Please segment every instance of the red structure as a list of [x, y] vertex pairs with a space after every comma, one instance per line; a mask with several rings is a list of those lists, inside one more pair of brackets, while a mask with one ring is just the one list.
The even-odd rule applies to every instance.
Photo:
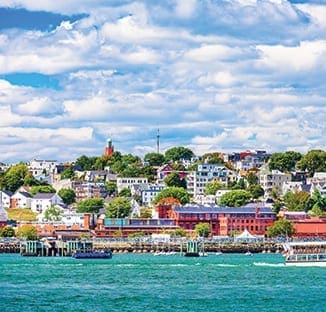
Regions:
[[109, 137], [107, 140], [107, 144], [105, 148], [105, 152], [104, 155], [106, 156], [110, 156], [112, 155], [114, 151], [114, 147], [112, 143], [112, 141]]
[[198, 223], [208, 223], [211, 227], [211, 234], [221, 236], [229, 236], [236, 232], [242, 232], [247, 229], [251, 234], [258, 235], [265, 235], [268, 227], [272, 225], [276, 219], [276, 214], [271, 209], [266, 207], [250, 206], [232, 208], [230, 207], [208, 206], [176, 206], [172, 208], [172, 217], [176, 220], [176, 224], [188, 231], [193, 231]]

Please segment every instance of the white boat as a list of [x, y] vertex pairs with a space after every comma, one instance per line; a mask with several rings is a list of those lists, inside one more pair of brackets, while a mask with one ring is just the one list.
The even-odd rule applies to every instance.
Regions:
[[292, 242], [283, 244], [285, 260], [285, 264], [288, 266], [313, 266], [326, 267], [326, 241], [317, 241], [315, 242]]
[[249, 251], [248, 251], [244, 254], [247, 256], [253, 256], [253, 254]]

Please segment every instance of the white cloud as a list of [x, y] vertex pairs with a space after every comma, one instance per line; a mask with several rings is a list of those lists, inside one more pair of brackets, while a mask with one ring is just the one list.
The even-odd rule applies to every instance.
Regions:
[[291, 70], [298, 71], [308, 71], [318, 67], [319, 66], [325, 66], [324, 61], [326, 57], [326, 41], [322, 40], [317, 41], [309, 42], [306, 41], [301, 42], [299, 46], [284, 46], [280, 45], [272, 46], [257, 46], [257, 48], [262, 54], [261, 64], [265, 66], [273, 68], [279, 71], [287, 71]]
[[[36, 154], [41, 157], [57, 155], [59, 159], [71, 159], [82, 154], [101, 155], [106, 137], [111, 136], [117, 149], [123, 152], [144, 153], [155, 150], [156, 129], [160, 127], [162, 150], [177, 145], [191, 147], [198, 155], [210, 151], [226, 151], [261, 148], [277, 152], [291, 147], [301, 151], [325, 146], [325, 87], [326, 71], [324, 59], [326, 55], [324, 11], [326, 5], [294, 4], [287, 1], [260, 1], [250, 0], [210, 1], [120, 1], [111, 2], [103, 1], [60, 1], [4, 0], [0, 5], [67, 14], [86, 13], [87, 17], [74, 23], [66, 21], [50, 32], [19, 29], [2, 29], [0, 37], [0, 143], [3, 160], [26, 160]], [[5, 81], [7, 73], [39, 73], [53, 77], [59, 84], [59, 88], [25, 87]], [[27, 144], [30, 150], [23, 157], [20, 151]]]

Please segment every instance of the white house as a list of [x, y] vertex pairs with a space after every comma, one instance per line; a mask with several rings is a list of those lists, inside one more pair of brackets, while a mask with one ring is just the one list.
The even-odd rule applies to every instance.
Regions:
[[57, 164], [58, 164], [56, 160], [39, 160], [35, 159], [31, 161], [30, 161], [28, 166], [30, 171], [33, 175], [34, 176], [39, 176], [43, 174], [47, 175], [53, 172]]
[[34, 212], [40, 213], [44, 213], [45, 211], [46, 210], [52, 206], [56, 205], [60, 205], [60, 206], [64, 205], [64, 204], [61, 198], [58, 194], [54, 193], [39, 193], [35, 195], [34, 196], [31, 201], [31, 210]]
[[30, 193], [23, 191], [16, 191], [11, 197], [11, 208], [31, 208], [32, 195]]
[[0, 205], [1, 203], [2, 207], [9, 208], [11, 205], [11, 196], [14, 194], [10, 191], [0, 191]]
[[117, 178], [117, 188], [118, 192], [125, 188], [132, 189], [133, 186], [138, 185], [144, 184], [148, 184], [148, 180], [147, 178], [139, 177], [123, 177], [121, 178]]

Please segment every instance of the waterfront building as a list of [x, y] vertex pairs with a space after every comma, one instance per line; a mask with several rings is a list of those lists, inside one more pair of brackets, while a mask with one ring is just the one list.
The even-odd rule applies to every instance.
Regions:
[[176, 206], [166, 207], [168, 212], [167, 215], [176, 221], [176, 225], [181, 227], [190, 232], [194, 231], [195, 227], [198, 223], [208, 223], [211, 228], [211, 234], [215, 236], [229, 236], [236, 232], [242, 232], [246, 230], [255, 235], [265, 235], [267, 228], [273, 224], [276, 219], [276, 215], [270, 207], [264, 207], [263, 205], [256, 204], [240, 207], [224, 207], [213, 205], [196, 205]]

